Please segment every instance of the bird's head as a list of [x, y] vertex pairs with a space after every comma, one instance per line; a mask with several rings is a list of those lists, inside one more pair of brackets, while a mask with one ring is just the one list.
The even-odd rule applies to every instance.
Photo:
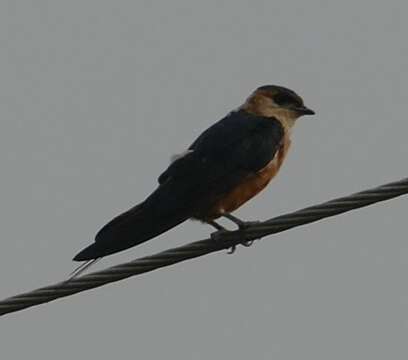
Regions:
[[291, 127], [295, 120], [301, 116], [306, 115], [312, 115], [316, 113], [304, 105], [302, 98], [293, 91], [284, 87], [273, 85], [267, 85], [260, 87], [254, 91], [242, 106], [241, 109], [260, 116], [270, 117], [274, 117], [280, 120], [289, 122]]

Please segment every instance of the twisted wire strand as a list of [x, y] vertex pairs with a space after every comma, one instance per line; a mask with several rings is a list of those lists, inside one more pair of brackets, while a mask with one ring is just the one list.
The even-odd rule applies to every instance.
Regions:
[[259, 239], [265, 236], [285, 231], [289, 229], [343, 213], [351, 210], [356, 209], [403, 195], [408, 193], [408, 177], [399, 181], [390, 183], [374, 188], [289, 213], [250, 226], [244, 230], [218, 232], [211, 238], [194, 242], [149, 256], [143, 257], [130, 262], [108, 268], [103, 270], [21, 294], [0, 301], [0, 316], [51, 301], [90, 289], [98, 287], [136, 275], [148, 272], [177, 263], [229, 248], [245, 241]]

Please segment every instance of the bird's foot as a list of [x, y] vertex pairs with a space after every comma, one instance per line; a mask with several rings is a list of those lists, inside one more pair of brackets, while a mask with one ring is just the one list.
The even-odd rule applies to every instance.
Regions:
[[[232, 215], [232, 214], [227, 213], [222, 216], [228, 219], [238, 226], [239, 230], [244, 230], [250, 227], [259, 223], [259, 221], [245, 221], [238, 218]], [[245, 240], [244, 238], [244, 240], [240, 242], [240, 244], [246, 247], [248, 247], [252, 245], [254, 241], [255, 240]], [[236, 244], [229, 249], [228, 253], [230, 254], [234, 253], [236, 249]]]
[[[207, 223], [208, 224], [214, 227], [217, 231], [214, 232], [210, 235], [212, 240], [217, 241], [221, 240], [220, 239], [224, 234], [229, 232], [229, 230], [224, 227], [213, 220], [208, 220]], [[231, 254], [235, 252], [236, 245], [233, 245], [228, 251], [228, 252], [226, 253]]]
[[[259, 221], [244, 221], [230, 214], [224, 214], [223, 216], [231, 221], [238, 226], [239, 230], [244, 230], [250, 227], [259, 223]], [[221, 236], [230, 231], [224, 227], [213, 220], [210, 220], [206, 222], [217, 230], [217, 231], [211, 234], [211, 239], [218, 241]], [[243, 240], [239, 243], [247, 248], [253, 244], [254, 240], [245, 240], [245, 234], [242, 234]], [[233, 245], [228, 251], [228, 254], [232, 254], [235, 252], [237, 245]]]
[[[254, 242], [254, 240], [243, 240], [240, 244], [246, 247], [250, 247]], [[230, 249], [229, 247], [228, 254], [233, 254], [235, 252], [237, 245], [233, 245], [233, 247], [232, 245]]]
[[213, 220], [207, 220], [206, 223], [210, 225], [216, 229], [217, 231], [214, 232], [210, 234], [212, 240], [218, 241], [221, 236], [226, 233], [230, 231], [224, 227]]

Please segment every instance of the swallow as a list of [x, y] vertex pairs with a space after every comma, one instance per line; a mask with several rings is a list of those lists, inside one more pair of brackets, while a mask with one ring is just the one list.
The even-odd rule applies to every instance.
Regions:
[[302, 98], [289, 88], [273, 85], [266, 85], [256, 89], [241, 106], [203, 132], [189, 147], [185, 152], [175, 157], [169, 166], [158, 178], [158, 187], [142, 202], [111, 220], [97, 234], [93, 243], [78, 253], [72, 260], [93, 262], [102, 257], [119, 252], [145, 242], [163, 233], [189, 219], [195, 219], [211, 225], [218, 229], [224, 229], [215, 220], [221, 217], [226, 217], [241, 226], [245, 223], [231, 214], [235, 210], [263, 190], [278, 172], [288, 152], [291, 142], [291, 133], [296, 120], [304, 115], [313, 115], [314, 111], [305, 106]]

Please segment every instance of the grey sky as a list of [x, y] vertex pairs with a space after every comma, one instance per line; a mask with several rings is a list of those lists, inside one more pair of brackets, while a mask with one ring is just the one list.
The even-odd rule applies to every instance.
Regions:
[[[122, 0], [18, 1], [3, 0], [0, 6], [0, 102], [0, 161], [2, 172], [0, 189], [1, 249], [0, 256], [1, 298], [63, 279], [73, 268], [72, 255], [92, 241], [96, 231], [113, 216], [142, 200], [156, 185], [157, 175], [167, 166], [171, 154], [183, 151], [201, 131], [237, 106], [260, 84], [281, 84], [299, 92], [318, 115], [301, 119], [295, 130], [292, 150], [278, 178], [259, 196], [236, 213], [246, 219], [262, 219], [407, 176], [407, 105], [408, 61], [406, 1], [186, 1], [126, 1]], [[46, 359], [100, 358], [187, 359], [405, 359], [408, 355], [407, 275], [408, 271], [407, 219], [408, 199], [402, 198], [271, 237], [231, 256], [222, 252], [5, 317], [0, 319], [1, 352], [5, 359], [39, 358]], [[142, 246], [99, 262], [97, 269], [208, 236], [211, 228], [191, 221]]]

